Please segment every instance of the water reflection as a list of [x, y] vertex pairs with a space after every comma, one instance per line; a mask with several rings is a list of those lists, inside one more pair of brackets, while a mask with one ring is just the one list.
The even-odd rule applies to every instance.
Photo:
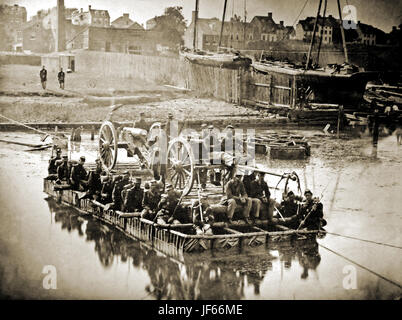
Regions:
[[256, 248], [256, 254], [240, 254], [224, 255], [208, 253], [185, 255], [182, 261], [178, 261], [176, 257], [168, 257], [162, 253], [154, 250], [149, 244], [130, 239], [120, 232], [90, 216], [80, 216], [74, 209], [59, 205], [54, 199], [48, 197], [47, 202], [51, 213], [55, 215], [55, 222], [70, 233], [76, 230], [79, 236], [85, 238], [86, 241], [95, 243], [94, 249], [101, 263], [105, 268], [109, 268], [118, 260], [124, 263], [131, 263], [137, 269], [146, 270], [149, 277], [149, 284], [145, 285], [146, 299], [245, 299], [245, 287], [252, 286], [255, 297], [260, 295], [260, 285], [269, 274], [274, 272], [273, 263], [283, 265], [285, 269], [291, 269], [293, 264], [299, 263], [303, 271], [300, 277], [305, 280], [309, 274], [309, 270], [315, 270], [321, 261], [318, 244], [315, 240], [294, 241], [281, 244], [269, 243], [266, 248]]

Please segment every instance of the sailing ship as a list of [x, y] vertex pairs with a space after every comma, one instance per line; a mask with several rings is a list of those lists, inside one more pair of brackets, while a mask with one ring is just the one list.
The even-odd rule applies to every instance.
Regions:
[[212, 52], [201, 50], [197, 48], [197, 25], [199, 4], [199, 0], [196, 0], [193, 31], [194, 31], [193, 38], [193, 49], [184, 49], [180, 50], [179, 54], [182, 59], [198, 64], [209, 66], [214, 66], [223, 68], [236, 69], [243, 66], [248, 67], [251, 63], [251, 59], [240, 54], [240, 52], [235, 50], [221, 47], [222, 42], [222, 38], [226, 14], [227, 0], [224, 1], [223, 15], [221, 25], [218, 47], [217, 48], [217, 52]]
[[[312, 104], [337, 105], [341, 105], [347, 108], [355, 109], [362, 101], [366, 86], [369, 81], [377, 79], [379, 73], [373, 72], [359, 72], [359, 68], [350, 64], [345, 39], [345, 35], [342, 23], [342, 15], [339, 0], [337, 0], [340, 22], [340, 27], [345, 58], [345, 63], [341, 65], [334, 64], [319, 68], [317, 64], [313, 69], [312, 58], [312, 50], [316, 40], [316, 36], [319, 22], [324, 23], [327, 4], [327, 0], [323, 0], [319, 0], [317, 16], [314, 23], [313, 32], [305, 65], [297, 65], [285, 62], [265, 60], [257, 61], [255, 59], [251, 65], [253, 71], [267, 75], [271, 82], [276, 83], [286, 83], [287, 92], [280, 90], [279, 99], [283, 101], [283, 99], [287, 100], [292, 108], [298, 107], [305, 107]], [[317, 53], [317, 62], [319, 58], [323, 34], [323, 28], [322, 26]], [[321, 19], [321, 9], [323, 1], [325, 1], [324, 8], [324, 12]], [[271, 102], [280, 104], [282, 101], [275, 101], [274, 95]]]

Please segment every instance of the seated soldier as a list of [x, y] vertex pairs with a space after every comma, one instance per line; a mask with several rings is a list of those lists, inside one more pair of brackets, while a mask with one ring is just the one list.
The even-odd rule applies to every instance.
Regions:
[[158, 185], [156, 180], [152, 180], [151, 183], [149, 190], [145, 191], [142, 204], [143, 209], [141, 214], [141, 218], [147, 219], [153, 221], [156, 215], [156, 210], [158, 209], [158, 205], [161, 199], [161, 194], [160, 194]]
[[112, 194], [114, 186], [114, 182], [112, 177], [111, 175], [107, 175], [103, 177], [101, 193], [101, 202], [105, 204], [108, 203], [112, 202]]
[[255, 199], [259, 199], [261, 208], [260, 209], [260, 217], [264, 220], [269, 219], [267, 220], [272, 220], [272, 215], [270, 215], [269, 205], [270, 201], [270, 192], [267, 184], [265, 181], [265, 173], [259, 171], [258, 175], [258, 179], [251, 182], [250, 185], [250, 197], [254, 198]]
[[73, 190], [84, 191], [86, 187], [87, 181], [87, 173], [83, 166], [85, 162], [85, 157], [81, 156], [78, 163], [72, 168], [70, 178], [70, 182]]
[[212, 229], [205, 224], [211, 224], [214, 220], [213, 210], [208, 200], [208, 196], [205, 192], [200, 195], [200, 201], [198, 200], [193, 201], [191, 207], [192, 221], [195, 226], [197, 234], [205, 233], [206, 234], [212, 234]]
[[122, 193], [123, 189], [126, 185], [130, 183], [130, 176], [129, 171], [125, 171], [124, 173], [123, 171], [122, 177], [120, 180], [115, 183], [112, 193], [112, 197], [113, 207], [114, 210], [122, 210], [123, 202], [122, 197]]
[[62, 158], [62, 162], [57, 168], [57, 178], [56, 182], [57, 184], [61, 184], [64, 183], [69, 184], [69, 177], [70, 177], [68, 161], [68, 156], [66, 155], [65, 154]]
[[102, 188], [101, 178], [102, 168], [102, 164], [100, 160], [96, 158], [95, 162], [96, 164], [96, 168], [90, 170], [88, 177], [87, 186], [88, 190], [87, 191], [84, 195], [80, 197], [80, 199], [89, 198], [96, 200], [98, 200], [100, 197], [101, 192]]
[[123, 200], [123, 211], [126, 212], [134, 212], [138, 211], [138, 212], [142, 211], [142, 204], [144, 193], [143, 189], [141, 187], [141, 178], [136, 178], [135, 181], [134, 185], [132, 188], [128, 189]]
[[251, 222], [249, 218], [252, 205], [252, 200], [248, 197], [243, 184], [241, 180], [242, 175], [238, 171], [234, 177], [227, 183], [225, 187], [226, 193], [226, 199], [221, 203], [227, 206], [227, 216], [229, 223], [233, 222], [232, 220], [235, 210], [239, 207], [243, 209], [242, 213], [244, 219], [249, 225]]
[[58, 148], [56, 150], [56, 156], [52, 157], [49, 161], [48, 170], [48, 177], [45, 178], [48, 180], [56, 180], [57, 178], [57, 167], [58, 161], [62, 159], [61, 156], [61, 150], [62, 149]]
[[300, 227], [301, 228], [305, 227], [310, 230], [318, 230], [322, 225], [323, 227], [326, 223], [323, 217], [323, 206], [321, 202], [320, 203], [318, 198], [313, 198], [313, 193], [309, 190], [304, 191], [305, 199], [302, 205], [301, 210], [301, 215], [302, 221]]
[[299, 201], [303, 200], [299, 197], [295, 195], [293, 191], [289, 191], [286, 196], [283, 197], [283, 201], [281, 203], [281, 211], [282, 215], [286, 218], [294, 216], [298, 214], [300, 210], [298, 201]]
[[252, 171], [251, 173], [247, 170], [248, 173], [250, 173], [243, 176], [243, 184], [245, 188], [245, 190], [252, 202], [252, 206], [251, 210], [254, 219], [258, 219], [260, 217], [261, 201], [258, 196], [260, 194], [256, 195], [254, 194], [256, 190], [252, 190], [252, 183], [255, 182], [255, 173]]

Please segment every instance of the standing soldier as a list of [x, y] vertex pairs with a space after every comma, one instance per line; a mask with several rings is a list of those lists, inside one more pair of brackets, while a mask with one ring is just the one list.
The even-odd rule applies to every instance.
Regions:
[[44, 65], [40, 72], [40, 76], [42, 87], [45, 91], [46, 88], [47, 76], [47, 69], [46, 71], [45, 67]]
[[62, 68], [60, 68], [60, 72], [58, 73], [58, 77], [59, 85], [61, 89], [64, 89], [65, 73], [64, 73]]

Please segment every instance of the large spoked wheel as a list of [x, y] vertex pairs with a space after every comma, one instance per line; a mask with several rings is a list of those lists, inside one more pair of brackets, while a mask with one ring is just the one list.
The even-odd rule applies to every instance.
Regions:
[[167, 155], [167, 172], [166, 181], [170, 182], [175, 189], [182, 191], [182, 195], [187, 195], [191, 190], [194, 182], [195, 172], [194, 166], [195, 164], [195, 160], [193, 152], [190, 143], [183, 139], [179, 137], [172, 140], [169, 144]]
[[100, 159], [104, 168], [109, 171], [113, 169], [115, 165], [117, 160], [118, 144], [118, 138], [116, 130], [113, 124], [109, 121], [105, 121], [102, 125], [100, 129], [99, 136], [99, 151]]

